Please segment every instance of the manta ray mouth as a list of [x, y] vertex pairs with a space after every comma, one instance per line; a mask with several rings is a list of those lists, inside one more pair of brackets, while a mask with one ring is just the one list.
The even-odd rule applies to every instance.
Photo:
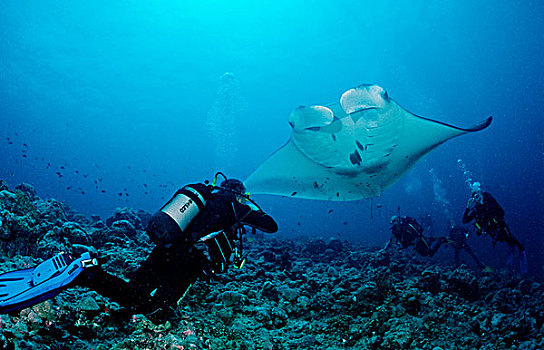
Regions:
[[350, 113], [350, 114], [363, 111], [370, 110], [374, 110], [380, 108], [376, 106], [365, 106], [363, 107], [357, 108], [357, 109]]

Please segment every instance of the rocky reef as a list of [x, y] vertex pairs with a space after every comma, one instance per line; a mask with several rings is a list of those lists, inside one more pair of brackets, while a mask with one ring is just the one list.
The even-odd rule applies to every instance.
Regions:
[[[431, 264], [428, 260], [405, 252], [389, 253], [335, 239], [303, 238], [279, 240], [270, 235], [246, 236], [247, 263], [241, 270], [231, 269], [209, 281], [198, 281], [168, 319], [153, 324], [145, 315], [128, 315], [115, 303], [91, 290], [78, 287], [68, 289], [52, 299], [17, 313], [0, 316], [0, 348], [31, 349], [327, 349], [512, 349], [534, 350], [544, 348], [544, 288], [539, 282], [504, 271], [475, 271], [464, 265], [453, 270]], [[105, 258], [104, 270], [128, 279], [153, 248], [143, 229], [150, 214], [121, 207], [108, 220], [80, 215], [54, 199], [41, 200], [30, 185], [21, 185], [12, 190], [0, 180], [0, 272], [32, 266], [61, 251], [73, 253], [92, 251]]]

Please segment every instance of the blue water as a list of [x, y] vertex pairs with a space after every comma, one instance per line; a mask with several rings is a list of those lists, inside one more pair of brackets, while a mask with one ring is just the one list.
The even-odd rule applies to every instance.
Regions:
[[[210, 179], [218, 169], [233, 177], [246, 178], [265, 158], [288, 140], [291, 131], [286, 119], [296, 106], [336, 102], [344, 90], [363, 83], [375, 83], [387, 89], [390, 96], [416, 114], [461, 126], [470, 126], [492, 114], [495, 120], [487, 130], [448, 141], [423, 159], [411, 172], [372, 203], [368, 200], [334, 203], [256, 195], [255, 199], [280, 222], [280, 235], [333, 236], [382, 246], [389, 236], [388, 217], [398, 212], [416, 217], [433, 216], [433, 235], [447, 234], [448, 214], [459, 221], [469, 193], [456, 160], [461, 159], [472, 174], [503, 205], [510, 228], [527, 245], [530, 273], [543, 276], [544, 146], [543, 142], [544, 60], [544, 7], [540, 1], [314, 1], [278, 1], [267, 3], [244, 1], [4, 1], [0, 17], [0, 177], [13, 186], [23, 181], [35, 186], [40, 197], [60, 199], [79, 212], [109, 217], [117, 207], [128, 206], [154, 212], [184, 183]], [[475, 237], [472, 241], [484, 261], [501, 267], [507, 255], [505, 247], [492, 248], [489, 239]]]

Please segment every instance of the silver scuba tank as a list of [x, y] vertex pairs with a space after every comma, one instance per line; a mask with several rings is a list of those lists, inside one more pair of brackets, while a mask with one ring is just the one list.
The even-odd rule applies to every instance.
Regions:
[[195, 217], [205, 205], [206, 201], [202, 195], [195, 189], [188, 184], [178, 191], [176, 193], [160, 210], [172, 218], [177, 224], [181, 230], [183, 232]]

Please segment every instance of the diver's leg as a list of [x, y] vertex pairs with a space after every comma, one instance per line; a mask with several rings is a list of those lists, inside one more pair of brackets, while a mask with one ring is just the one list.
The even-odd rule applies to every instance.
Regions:
[[152, 251], [146, 260], [142, 262], [140, 266], [133, 275], [130, 280], [130, 285], [144, 291], [144, 289], [148, 295], [159, 285], [162, 276], [165, 270], [172, 271], [169, 267], [170, 259], [169, 248], [166, 248], [157, 246]]
[[465, 244], [464, 247], [464, 248], [469, 255], [473, 258], [479, 268], [482, 269], [484, 268], [484, 266], [479, 260], [475, 254], [469, 246]]
[[128, 282], [118, 277], [106, 272], [100, 267], [89, 268], [76, 279], [76, 285], [84, 286], [96, 291], [100, 294], [109, 298], [123, 306], [137, 313], [147, 313], [156, 309], [155, 301], [152, 292], [168, 279], [164, 277], [167, 272], [175, 276], [180, 267], [170, 262], [171, 255], [169, 249], [156, 247], [145, 261], [141, 265], [135, 273], [134, 277]]
[[446, 240], [446, 238], [442, 237], [436, 237], [438, 238], [433, 238], [433, 242], [432, 240], [430, 246], [429, 250], [429, 254], [428, 256], [432, 257]]
[[519, 268], [521, 275], [525, 275], [527, 272], [527, 257], [525, 249], [523, 244], [516, 239], [512, 234], [508, 226], [503, 221], [503, 229], [505, 237], [504, 241], [510, 246], [512, 252], [511, 254], [513, 260], [514, 252], [514, 247], [518, 248], [518, 260]]
[[154, 298], [157, 303], [167, 306], [175, 307], [179, 299], [183, 297], [192, 284], [202, 275], [205, 268], [204, 262], [206, 258], [203, 253], [194, 247], [186, 249], [176, 249], [169, 252], [169, 257], [171, 262], [170, 267], [176, 266], [174, 270], [165, 271], [155, 293]]
[[130, 284], [121, 278], [106, 272], [99, 265], [86, 270], [77, 277], [74, 284], [81, 286], [86, 287], [95, 291], [104, 296], [109, 298], [123, 306], [128, 308], [132, 308], [142, 298], [141, 295], [145, 295], [145, 292], [130, 286]]
[[460, 266], [460, 248], [456, 246], [454, 246], [454, 252], [455, 266], [456, 268]]
[[168, 248], [155, 248], [148, 259], [143, 263], [129, 283], [131, 287], [140, 289], [146, 291], [146, 298], [142, 299], [138, 307], [142, 310], [149, 312], [159, 309], [165, 310], [176, 306], [177, 302], [202, 273], [204, 266], [203, 262], [205, 258], [204, 254], [192, 246], [178, 245], [174, 245]]
[[517, 247], [520, 252], [524, 250], [524, 246], [514, 237], [512, 236], [508, 236], [504, 241], [504, 242], [513, 247]]

